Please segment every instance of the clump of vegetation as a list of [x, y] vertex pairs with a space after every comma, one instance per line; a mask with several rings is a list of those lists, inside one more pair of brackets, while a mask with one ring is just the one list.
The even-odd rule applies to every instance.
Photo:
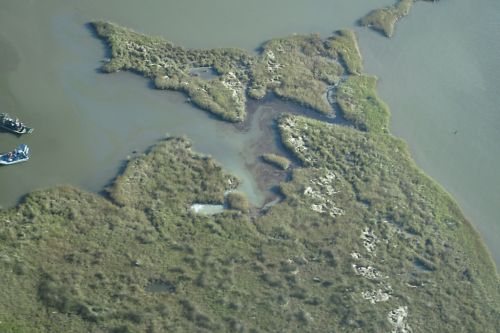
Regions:
[[[111, 51], [111, 58], [101, 69], [107, 73], [125, 70], [137, 72], [153, 80], [157, 88], [182, 91], [187, 94], [192, 102], [201, 108], [209, 111], [228, 121], [237, 122], [243, 121], [246, 115], [245, 104], [247, 96], [257, 99], [263, 98], [268, 92], [273, 92], [278, 96], [325, 114], [330, 114], [334, 111], [326, 96], [328, 88], [339, 83], [344, 72], [356, 74], [362, 71], [362, 62], [353, 31], [343, 30], [324, 40], [318, 35], [300, 35], [284, 38], [274, 39], [264, 44], [258, 56], [242, 50], [233, 48], [223, 49], [192, 50], [179, 47], [158, 37], [149, 37], [111, 23], [98, 21], [91, 23], [98, 36], [106, 41]], [[208, 80], [192, 75], [193, 70], [200, 67], [213, 69], [218, 76]]]
[[[122, 174], [118, 176], [114, 183], [108, 190], [110, 198], [119, 205], [137, 208], [145, 211], [158, 204], [167, 203], [173, 207], [189, 202], [201, 202], [211, 204], [223, 204], [225, 191], [235, 189], [238, 185], [238, 180], [233, 176], [226, 174], [222, 169], [212, 158], [191, 152], [191, 142], [180, 138], [171, 138], [153, 147], [150, 153], [130, 161], [128, 167]], [[179, 168], [170, 168], [168, 172], [154, 172], [163, 168], [166, 164], [174, 166], [179, 165]], [[203, 187], [196, 186], [202, 181]], [[185, 191], [186, 187], [192, 190]], [[182, 167], [178, 163], [183, 163]]]
[[284, 170], [288, 169], [290, 165], [290, 161], [285, 157], [278, 155], [270, 153], [266, 154], [261, 155], [263, 161], [272, 165], [282, 170]]
[[394, 29], [396, 22], [405, 16], [409, 14], [411, 8], [415, 0], [398, 0], [397, 3], [391, 6], [379, 9], [374, 10], [368, 14], [360, 20], [360, 25], [367, 26], [382, 33], [388, 37], [392, 37], [394, 33]]
[[[390, 38], [394, 35], [395, 26], [398, 21], [402, 18], [408, 15], [413, 5], [417, 0], [398, 0], [394, 5], [383, 8], [373, 10], [368, 14], [359, 20], [359, 24], [363, 26], [369, 27], [377, 31]], [[436, 2], [439, 0], [421, 0], [423, 1], [432, 2]]]
[[387, 132], [388, 128], [389, 113], [388, 108], [383, 101], [379, 99], [376, 93], [376, 77], [363, 75], [351, 76], [341, 83], [337, 90], [336, 101], [340, 108], [345, 119], [349, 120], [359, 129], [364, 131]]
[[[234, 122], [242, 121], [245, 116], [245, 108], [246, 96], [245, 89], [248, 78], [248, 69], [254, 60], [252, 55], [245, 51], [233, 48], [205, 50], [192, 50], [177, 46], [159, 37], [150, 37], [108, 22], [97, 21], [91, 23], [98, 36], [106, 41], [111, 51], [111, 59], [102, 66], [102, 70], [109, 73], [121, 70], [127, 70], [139, 73], [153, 80], [157, 88], [162, 89], [178, 90], [186, 93], [194, 104], [215, 114], [226, 120]], [[191, 75], [193, 69], [200, 67], [212, 68], [219, 77], [209, 80]]]
[[227, 194], [226, 199], [226, 203], [228, 208], [240, 211], [244, 213], [246, 213], [249, 211], [250, 205], [246, 196], [243, 192], [232, 191]]
[[[325, 114], [330, 114], [334, 111], [325, 97], [328, 85], [335, 85], [339, 80], [345, 69], [339, 63], [339, 53], [331, 47], [331, 40], [322, 40], [319, 35], [313, 34], [304, 36], [300, 35], [284, 38], [274, 39], [265, 43], [262, 48], [260, 57], [253, 65], [251, 71], [251, 81], [249, 85], [249, 96], [258, 99], [264, 97], [267, 91], [271, 91], [280, 97], [297, 103]], [[339, 38], [335, 35], [332, 39]]]
[[335, 54], [336, 56], [344, 65], [349, 74], [361, 74], [363, 70], [363, 64], [361, 54], [359, 50], [355, 34], [352, 30], [340, 30], [336, 32], [332, 37], [328, 38], [327, 43], [331, 53]]

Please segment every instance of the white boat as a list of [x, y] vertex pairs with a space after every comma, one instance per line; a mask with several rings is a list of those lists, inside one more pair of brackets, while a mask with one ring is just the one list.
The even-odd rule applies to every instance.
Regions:
[[26, 144], [22, 144], [14, 150], [10, 152], [0, 155], [0, 165], [8, 165], [20, 163], [29, 160], [30, 155], [29, 152], [29, 148]]

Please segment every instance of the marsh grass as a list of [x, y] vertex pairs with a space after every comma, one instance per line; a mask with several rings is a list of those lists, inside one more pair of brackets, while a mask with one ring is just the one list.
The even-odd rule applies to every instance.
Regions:
[[[427, 297], [423, 295], [431, 288], [439, 297], [430, 302], [454, 304], [446, 307], [444, 320], [430, 313], [425, 314], [427, 329], [419, 326], [418, 330], [431, 331], [439, 327], [441, 320], [455, 322], [459, 331], [462, 324], [469, 330], [490, 330], [479, 326], [493, 318], [487, 319], [489, 310], [479, 312], [478, 307], [482, 301], [498, 314], [498, 296], [492, 296], [488, 293], [497, 290], [498, 278], [493, 264], [478, 234], [465, 219], [456, 204], [444, 190], [420, 171], [412, 161], [406, 145], [385, 132], [364, 132], [351, 128], [325, 124], [315, 120], [291, 116], [285, 116], [280, 120], [283, 140], [309, 168], [294, 173], [294, 182], [283, 184], [282, 189], [289, 204], [301, 205], [308, 202], [296, 194], [297, 182], [311, 182], [318, 170], [330, 170], [336, 175], [337, 185], [333, 185], [336, 192], [335, 203], [347, 213], [334, 219], [339, 226], [339, 236], [334, 237], [337, 250], [343, 237], [355, 242], [360, 236], [351, 234], [355, 230], [367, 226], [384, 239], [377, 246], [376, 253], [368, 253], [363, 248], [361, 259], [351, 261], [378, 266], [395, 292], [400, 301], [407, 302], [414, 298], [413, 308], [418, 317], [427, 311], [421, 306]], [[281, 209], [279, 215], [282, 219], [295, 221], [297, 229], [302, 230], [314, 217], [305, 218], [300, 215], [300, 210], [295, 210], [295, 218], [287, 217]], [[300, 138], [308, 149], [298, 149], [290, 142], [290, 138]], [[271, 223], [262, 223], [262, 227], [269, 231], [275, 228]], [[312, 227], [319, 231], [325, 228], [320, 221]], [[421, 287], [408, 287], [417, 281]], [[480, 313], [482, 319], [478, 321], [474, 317]], [[482, 275], [482, 283], [474, 278]], [[309, 233], [310, 239], [317, 239]], [[342, 254], [334, 258], [343, 258]], [[291, 131], [288, 124], [293, 124]]]
[[383, 132], [388, 132], [389, 113], [388, 108], [383, 101], [379, 99], [376, 93], [376, 86], [377, 80], [374, 76], [360, 75], [349, 77], [339, 85], [337, 92], [336, 101], [342, 111], [344, 118], [352, 122], [354, 126], [363, 131]]
[[226, 204], [229, 209], [237, 210], [244, 213], [248, 213], [250, 206], [250, 205], [247, 198], [245, 194], [241, 192], [232, 191], [226, 195]]
[[[345, 72], [358, 75], [362, 70], [362, 62], [354, 32], [346, 30], [342, 30], [323, 40], [318, 34], [300, 35], [274, 39], [264, 43], [257, 56], [245, 51], [233, 48], [219, 49], [187, 49], [173, 44], [159, 37], [149, 37], [109, 22], [96, 21], [90, 24], [97, 36], [105, 41], [110, 48], [111, 59], [101, 67], [103, 72], [110, 73], [122, 70], [126, 70], [141, 74], [153, 81], [156, 88], [182, 91], [188, 96], [190, 101], [201, 108], [213, 113], [225, 120], [233, 122], [242, 122], [246, 116], [245, 104], [247, 97], [258, 99], [262, 98], [271, 91], [281, 98], [315, 110], [324, 114], [331, 114], [333, 110], [329, 102], [324, 97], [329, 86], [338, 84]], [[191, 75], [192, 70], [201, 67], [211, 67], [217, 76], [213, 79], [207, 80]]]
[[327, 43], [329, 49], [331, 53], [337, 57], [344, 65], [347, 71], [351, 74], [361, 74], [363, 70], [363, 66], [361, 54], [358, 47], [356, 36], [352, 30], [340, 30], [336, 32], [332, 37], [328, 38]]
[[282, 170], [285, 170], [289, 168], [291, 162], [285, 157], [278, 155], [270, 153], [266, 154], [261, 155], [262, 160], [269, 164], [270, 164]]
[[[410, 308], [409, 324], [415, 332], [440, 331], [492, 331], [498, 324], [498, 281], [491, 261], [478, 237], [449, 196], [415, 167], [404, 144], [384, 133], [365, 132], [299, 117], [286, 116], [280, 119], [281, 125], [292, 119], [295, 125], [287, 134], [302, 138], [309, 149], [300, 151], [290, 146], [291, 152], [304, 162], [304, 167], [295, 169], [292, 180], [281, 185], [284, 200], [268, 209], [265, 215], [250, 219], [247, 200], [238, 192], [230, 192], [226, 199], [233, 210], [211, 216], [193, 214], [188, 207], [199, 200], [222, 203], [226, 192], [238, 183], [210, 158], [192, 152], [186, 139], [171, 138], [158, 144], [147, 153], [132, 160], [108, 190], [110, 200], [69, 187], [31, 193], [18, 207], [1, 212], [0, 281], [6, 288], [0, 289], [0, 313], [9, 315], [7, 327], [15, 332], [137, 332], [200, 331], [224, 332], [245, 331], [287, 331], [318, 332], [328, 330], [388, 331], [392, 328], [386, 318], [389, 311], [403, 304]], [[328, 198], [346, 212], [334, 217], [311, 209], [321, 198], [305, 195], [307, 187]], [[383, 287], [388, 284], [392, 287], [391, 299], [374, 305], [362, 298], [362, 292]], [[375, 266], [385, 278], [370, 280], [355, 274], [352, 264]], [[359, 234], [368, 226], [380, 240], [371, 254], [365, 249]], [[152, 281], [169, 281], [169, 293], [152, 293], [147, 290]], [[352, 259], [351, 252], [360, 252], [360, 259]]]
[[366, 26], [371, 28], [382, 33], [387, 37], [392, 37], [394, 34], [395, 25], [397, 21], [404, 17], [408, 15], [413, 4], [415, 0], [398, 0], [396, 4], [383, 8], [374, 10], [361, 19], [359, 23], [363, 26]]
[[[396, 23], [409, 14], [412, 7], [417, 0], [398, 0], [395, 4], [387, 7], [376, 9], [372, 11], [358, 21], [361, 26], [365, 26], [379, 32], [385, 36], [390, 38], [394, 35]], [[436, 2], [440, 0], [421, 0], [419, 1]]]
[[[111, 23], [98, 21], [89, 23], [96, 34], [106, 42], [111, 51], [111, 60], [102, 66], [102, 71], [106, 73], [116, 72], [120, 70], [127, 70], [141, 74], [151, 79], [158, 89], [168, 89], [181, 91], [187, 94], [193, 103], [201, 108], [209, 111], [228, 121], [235, 122], [242, 121], [245, 116], [245, 97], [244, 85], [248, 78], [247, 69], [253, 60], [252, 56], [247, 52], [235, 48], [204, 50], [192, 50], [177, 46], [159, 37], [153, 37], [142, 35], [131, 30]], [[200, 67], [211, 67], [218, 76], [208, 81], [190, 74], [191, 70]]]

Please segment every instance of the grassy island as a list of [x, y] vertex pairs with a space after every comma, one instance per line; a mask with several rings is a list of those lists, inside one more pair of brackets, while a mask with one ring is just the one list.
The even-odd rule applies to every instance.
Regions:
[[[258, 99], [262, 98], [270, 91], [278, 96], [325, 114], [333, 114], [333, 109], [326, 96], [330, 87], [339, 83], [344, 73], [357, 74], [362, 71], [362, 61], [353, 31], [343, 30], [324, 40], [318, 35], [299, 35], [278, 39], [274, 39], [264, 44], [257, 56], [243, 50], [232, 48], [222, 49], [192, 50], [177, 46], [159, 37], [150, 37], [112, 23], [98, 21], [91, 24], [97, 35], [105, 41], [110, 48], [111, 58], [102, 66], [102, 70], [107, 73], [125, 70], [139, 73], [153, 80], [156, 88], [182, 91], [187, 94], [194, 104], [231, 122], [242, 122], [246, 115], [245, 104], [247, 97]], [[206, 80], [192, 70], [200, 68], [214, 71], [217, 77]]]
[[290, 161], [286, 157], [270, 153], [266, 154], [263, 154], [261, 157], [265, 162], [274, 166], [279, 169], [284, 170], [288, 169], [290, 165]]
[[[419, 0], [398, 0], [394, 5], [383, 8], [373, 10], [359, 21], [360, 25], [369, 27], [381, 33], [387, 37], [393, 37], [396, 23], [402, 18], [408, 15], [415, 1]], [[435, 2], [439, 0], [422, 0], [420, 1]]]
[[[0, 332], [18, 333], [89, 332], [105, 333], [218, 332], [496, 332], [500, 324], [500, 281], [493, 263], [480, 238], [449, 195], [416, 167], [405, 144], [388, 133], [389, 110], [376, 96], [374, 78], [362, 74], [357, 48], [346, 34], [338, 34], [335, 40], [293, 36], [264, 44], [263, 59], [268, 51], [290, 46], [279, 58], [294, 68], [280, 67], [284, 76], [303, 73], [306, 81], [324, 84], [344, 72], [332, 96], [354, 126], [334, 125], [300, 116], [282, 115], [277, 126], [282, 142], [298, 161], [290, 180], [279, 185], [284, 200], [264, 210], [250, 206], [243, 195], [234, 191], [239, 182], [211, 158], [195, 153], [186, 139], [170, 138], [160, 142], [143, 155], [133, 158], [102, 196], [66, 186], [29, 194], [17, 207], [0, 212]], [[170, 68], [192, 84], [202, 84], [197, 77], [183, 77], [185, 69], [175, 67], [190, 64], [194, 53], [208, 58], [216, 51], [190, 51], [104, 23], [96, 28], [102, 36], [116, 28], [108, 37], [112, 45], [122, 32], [125, 38], [112, 47], [114, 57], [104, 68], [109, 71], [142, 68], [130, 49], [119, 49], [134, 35], [138, 43], [178, 54]], [[256, 89], [256, 82], [293, 99], [308, 106], [307, 98], [300, 97], [305, 87], [299, 76], [296, 87], [266, 82], [264, 72], [251, 67], [263, 63], [242, 53], [219, 50], [225, 60], [220, 66], [236, 66], [229, 71], [249, 89]], [[194, 203], [225, 204], [230, 208], [216, 215], [197, 214], [190, 208]], [[217, 66], [219, 60], [197, 60], [196, 66]], [[156, 79], [155, 72], [144, 66], [141, 73]], [[325, 66], [326, 59], [337, 59], [341, 65]], [[297, 58], [286, 60], [290, 51], [302, 54]], [[224, 86], [225, 78], [217, 78], [217, 84]], [[250, 67], [241, 64], [248, 60], [254, 61]], [[224, 68], [215, 69], [223, 77]], [[319, 90], [306, 96], [313, 98]]]

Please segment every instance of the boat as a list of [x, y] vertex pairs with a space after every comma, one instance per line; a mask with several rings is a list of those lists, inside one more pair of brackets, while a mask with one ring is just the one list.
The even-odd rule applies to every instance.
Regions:
[[0, 128], [19, 135], [24, 134], [32, 133], [34, 129], [26, 126], [21, 122], [17, 119], [14, 119], [9, 116], [9, 114], [5, 113], [0, 113]]
[[30, 157], [29, 148], [26, 144], [22, 144], [14, 150], [10, 152], [0, 155], [0, 165], [8, 165], [15, 164], [27, 161]]

